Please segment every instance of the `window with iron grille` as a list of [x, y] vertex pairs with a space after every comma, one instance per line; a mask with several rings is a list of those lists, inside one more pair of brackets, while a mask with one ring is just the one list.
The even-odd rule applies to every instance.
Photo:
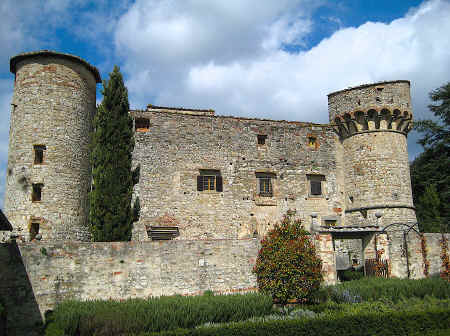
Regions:
[[197, 190], [200, 191], [213, 191], [222, 192], [223, 190], [223, 186], [222, 177], [219, 170], [200, 170], [200, 175], [197, 176]]
[[325, 176], [323, 175], [308, 175], [307, 177], [309, 185], [309, 196], [316, 197], [322, 197], [323, 195], [323, 183], [325, 180]]
[[268, 173], [256, 173], [257, 180], [258, 184], [258, 192], [259, 196], [266, 197], [273, 197], [273, 187], [272, 180], [275, 176], [274, 174]]

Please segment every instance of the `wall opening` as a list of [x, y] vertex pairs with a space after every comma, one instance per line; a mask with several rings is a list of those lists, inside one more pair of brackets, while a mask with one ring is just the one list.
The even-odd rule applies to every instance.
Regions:
[[35, 184], [32, 184], [32, 202], [40, 202], [42, 198], [42, 192], [43, 184], [39, 183]]
[[33, 220], [30, 225], [30, 241], [34, 240], [39, 233], [40, 225], [40, 220]]
[[44, 161], [44, 153], [46, 149], [46, 146], [44, 145], [35, 145], [33, 146], [34, 152], [34, 164], [42, 164]]
[[323, 184], [325, 180], [325, 176], [323, 175], [307, 175], [307, 177], [309, 184], [309, 196], [314, 197], [322, 197], [323, 195]]
[[150, 123], [149, 119], [145, 118], [136, 118], [135, 121], [135, 131], [138, 132], [148, 132], [150, 127]]
[[275, 177], [275, 174], [271, 173], [256, 173], [257, 183], [258, 184], [257, 188], [258, 192], [258, 195], [264, 197], [273, 197], [273, 185], [272, 181]]
[[267, 135], [263, 135], [259, 134], [258, 136], [257, 134], [257, 141], [258, 145], [265, 145], [266, 143]]
[[220, 170], [211, 170], [203, 169], [201, 170], [200, 171], [200, 175], [197, 176], [197, 191], [213, 191], [222, 192], [223, 190], [223, 182], [222, 177], [220, 174]]

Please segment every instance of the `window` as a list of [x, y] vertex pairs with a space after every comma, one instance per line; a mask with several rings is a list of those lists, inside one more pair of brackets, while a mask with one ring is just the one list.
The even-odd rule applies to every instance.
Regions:
[[308, 175], [307, 177], [309, 184], [309, 195], [312, 197], [319, 197], [323, 196], [323, 189], [322, 182], [325, 181], [325, 177], [322, 175]]
[[222, 177], [219, 170], [200, 170], [200, 174], [197, 178], [197, 190], [200, 191], [213, 191], [222, 192], [223, 190], [223, 186]]
[[145, 118], [136, 118], [135, 121], [135, 130], [138, 132], [146, 132], [148, 131], [150, 126], [150, 122], [149, 119]]
[[40, 221], [41, 220], [33, 220], [30, 225], [30, 241], [34, 240], [39, 233]]
[[257, 141], [258, 145], [265, 145], [267, 137], [267, 135], [257, 135]]
[[268, 173], [256, 173], [257, 180], [258, 184], [258, 192], [259, 196], [266, 197], [273, 197], [273, 189], [272, 180], [275, 176], [274, 174]]
[[43, 184], [32, 184], [32, 202], [37, 202], [41, 201], [42, 191]]
[[44, 160], [44, 151], [46, 150], [46, 146], [44, 145], [35, 145], [33, 146], [34, 152], [34, 164], [42, 164]]
[[337, 222], [337, 220], [331, 219], [333, 220], [329, 219], [325, 219], [324, 222], [325, 226], [329, 227], [333, 227], [336, 226]]
[[149, 226], [151, 227], [147, 227], [147, 232], [148, 236], [152, 241], [161, 240], [171, 240], [179, 236], [179, 228], [177, 227], [169, 227], [153, 226]]

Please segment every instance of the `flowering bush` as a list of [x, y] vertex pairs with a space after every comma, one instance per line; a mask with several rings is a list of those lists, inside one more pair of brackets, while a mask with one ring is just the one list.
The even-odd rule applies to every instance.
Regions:
[[261, 242], [261, 246], [256, 263], [253, 270], [257, 277], [258, 286], [261, 292], [271, 295], [274, 300], [282, 304], [286, 304], [290, 300], [296, 300], [300, 302], [306, 302], [310, 300], [313, 293], [320, 288], [320, 284], [323, 279], [321, 271], [322, 267], [322, 263], [320, 259], [316, 254], [315, 248], [310, 239], [310, 234], [301, 226], [301, 221], [294, 219], [295, 211], [288, 211], [280, 223], [273, 228]]

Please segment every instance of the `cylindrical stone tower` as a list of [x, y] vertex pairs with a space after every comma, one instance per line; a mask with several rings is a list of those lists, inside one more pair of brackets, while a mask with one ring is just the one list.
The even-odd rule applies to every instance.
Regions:
[[345, 188], [345, 225], [353, 225], [358, 226], [375, 225], [386, 226], [393, 223], [406, 222], [412, 223], [416, 221], [412, 195], [406, 137], [411, 127], [412, 113], [410, 98], [410, 81], [399, 80], [359, 86], [328, 94], [329, 117], [337, 132], [343, 147], [343, 160]]
[[11, 113], [7, 175], [4, 209], [7, 217], [13, 225], [14, 233], [28, 240], [36, 239], [51, 240], [90, 240], [87, 222], [88, 214], [88, 194], [91, 182], [90, 147], [90, 137], [93, 119], [96, 109], [96, 86], [101, 80], [97, 69], [79, 57], [45, 50], [20, 54], [10, 59], [10, 71], [15, 74], [15, 83]]

